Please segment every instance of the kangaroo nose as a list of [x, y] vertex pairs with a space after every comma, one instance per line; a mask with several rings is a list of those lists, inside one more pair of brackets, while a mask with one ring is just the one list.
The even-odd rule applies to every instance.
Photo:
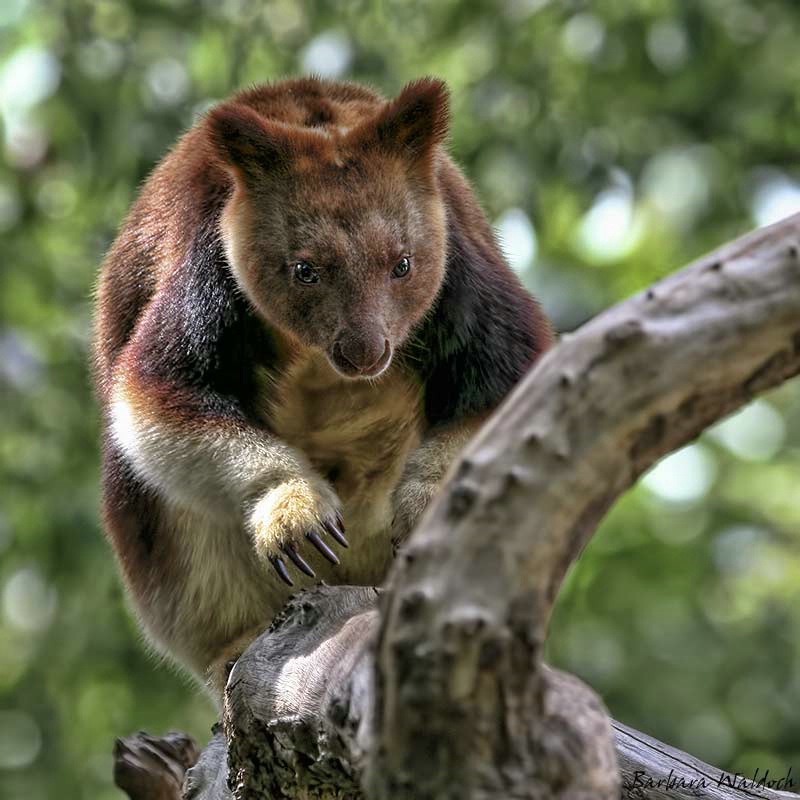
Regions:
[[368, 338], [354, 337], [342, 337], [336, 341], [333, 347], [333, 360], [345, 373], [369, 376], [381, 371], [386, 365], [391, 354], [391, 347], [389, 341], [381, 335]]
[[339, 344], [343, 358], [356, 369], [360, 371], [366, 370], [375, 365], [383, 355], [387, 343], [384, 337], [375, 337], [369, 340], [361, 339], [352, 339], [340, 341]]

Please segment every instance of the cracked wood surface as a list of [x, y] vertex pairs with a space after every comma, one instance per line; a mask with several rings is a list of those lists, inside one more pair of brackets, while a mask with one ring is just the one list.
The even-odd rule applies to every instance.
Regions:
[[[203, 755], [200, 772], [219, 783], [221, 772], [212, 765], [227, 741], [233, 797], [358, 798], [360, 785], [373, 798], [523, 798], [702, 797], [744, 797], [738, 792], [679, 794], [628, 785], [637, 765], [658, 781], [677, 752], [611, 723], [597, 698], [578, 680], [543, 666], [541, 656], [552, 606], [564, 576], [613, 502], [646, 468], [761, 392], [800, 372], [800, 214], [739, 239], [593, 319], [547, 353], [468, 446], [394, 566], [377, 611], [371, 589], [322, 588], [294, 600], [280, 622], [248, 650], [231, 673], [224, 720], [225, 740]], [[187, 797], [216, 800], [225, 794], [211, 794], [195, 769]]]

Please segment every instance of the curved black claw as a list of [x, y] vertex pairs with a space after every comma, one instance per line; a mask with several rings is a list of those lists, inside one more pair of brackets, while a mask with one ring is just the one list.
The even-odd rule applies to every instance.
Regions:
[[324, 526], [329, 535], [330, 535], [341, 545], [346, 548], [350, 546], [344, 535], [342, 522], [340, 517], [337, 516], [337, 520], [334, 522], [328, 522], [324, 523]]
[[283, 560], [279, 557], [274, 557], [270, 559], [273, 566], [279, 576], [288, 586], [293, 587], [294, 584], [289, 574], [286, 566]]
[[340, 563], [339, 559], [336, 555], [320, 537], [315, 531], [310, 531], [305, 534], [307, 538], [327, 560], [336, 565]]
[[315, 574], [313, 570], [292, 545], [288, 545], [283, 548], [285, 553], [298, 568], [302, 572], [308, 576], [314, 578]]

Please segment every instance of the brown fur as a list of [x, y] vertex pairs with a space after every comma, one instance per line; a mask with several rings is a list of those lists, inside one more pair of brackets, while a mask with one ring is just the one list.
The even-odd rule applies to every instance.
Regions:
[[[96, 376], [107, 428], [104, 450], [104, 518], [138, 617], [154, 644], [221, 690], [225, 662], [267, 624], [291, 591], [271, 569], [277, 558], [289, 566], [296, 587], [326, 582], [379, 583], [389, 564], [393, 544], [411, 530], [461, 445], [553, 337], [547, 321], [502, 260], [488, 225], [463, 177], [442, 150], [448, 115], [444, 84], [428, 79], [410, 84], [393, 102], [353, 84], [301, 79], [244, 91], [218, 107], [184, 137], [150, 177], [103, 266], [98, 293]], [[342, 561], [334, 567], [305, 539], [308, 531], [317, 531]], [[304, 577], [286, 556], [286, 547], [296, 547], [317, 577]], [[343, 551], [329, 534], [341, 514], [351, 546]], [[319, 281], [304, 285], [295, 278], [298, 261], [311, 266]], [[402, 276], [395, 269], [405, 256], [412, 268]]]

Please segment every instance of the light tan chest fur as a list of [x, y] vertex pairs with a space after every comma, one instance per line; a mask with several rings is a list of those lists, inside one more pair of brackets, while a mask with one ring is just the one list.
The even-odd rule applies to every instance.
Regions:
[[338, 375], [323, 356], [315, 355], [296, 360], [278, 379], [264, 377], [264, 417], [271, 430], [284, 441], [302, 451], [317, 471], [331, 482], [342, 502], [347, 534], [352, 546], [342, 562], [348, 580], [368, 583], [377, 564], [367, 565], [366, 561], [375, 558], [374, 548], [379, 545], [390, 556], [388, 532], [392, 517], [391, 498], [409, 454], [420, 443], [422, 423], [422, 390], [418, 380], [395, 364], [376, 380], [348, 380]]

